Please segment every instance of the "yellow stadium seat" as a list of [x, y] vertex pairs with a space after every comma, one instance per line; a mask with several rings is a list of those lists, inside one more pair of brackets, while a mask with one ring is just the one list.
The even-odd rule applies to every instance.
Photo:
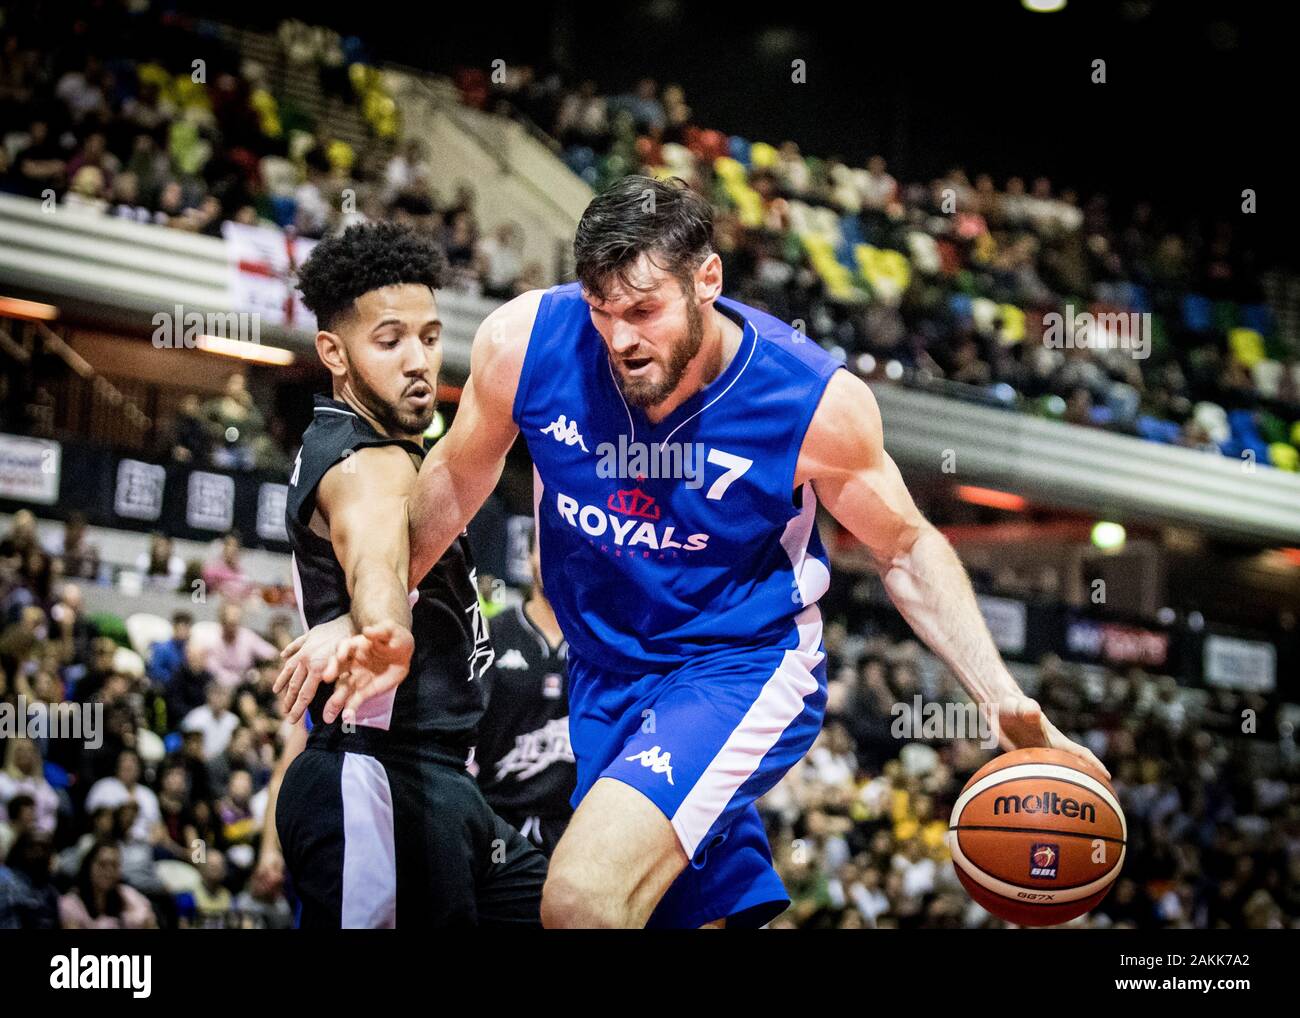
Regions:
[[1300, 467], [1300, 450], [1293, 446], [1282, 442], [1278, 442], [1268, 445], [1270, 461], [1276, 468], [1287, 471], [1296, 472]]
[[722, 182], [724, 190], [736, 208], [741, 224], [748, 228], [760, 228], [763, 223], [763, 208], [761, 196], [749, 185], [744, 167], [732, 157], [721, 157], [714, 162], [715, 171]]
[[874, 296], [887, 303], [896, 304], [911, 283], [911, 266], [906, 256], [897, 251], [877, 248], [868, 244], [859, 244], [854, 247], [855, 259], [862, 276], [870, 286]]
[[755, 142], [750, 148], [750, 160], [753, 169], [770, 169], [776, 166], [778, 159], [778, 150], [770, 144], [763, 142]]
[[1026, 330], [1025, 325], [1026, 317], [1024, 312], [1016, 306], [1004, 303], [998, 307], [1001, 315], [1001, 324], [997, 332], [998, 338], [1004, 345], [1013, 345], [1020, 342], [1025, 338]]
[[806, 249], [813, 268], [825, 283], [830, 296], [836, 299], [852, 300], [862, 296], [854, 286], [851, 271], [836, 259], [832, 244], [823, 237], [813, 234], [804, 234], [799, 237]]
[[1261, 334], [1254, 330], [1242, 327], [1237, 327], [1228, 331], [1228, 342], [1229, 348], [1235, 360], [1247, 368], [1251, 368], [1257, 363], [1265, 358], [1264, 342]]

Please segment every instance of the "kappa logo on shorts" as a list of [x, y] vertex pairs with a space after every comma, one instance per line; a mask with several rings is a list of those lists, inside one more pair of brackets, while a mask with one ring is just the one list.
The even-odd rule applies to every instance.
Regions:
[[553, 435], [556, 440], [561, 442], [568, 446], [578, 445], [585, 453], [589, 451], [579, 430], [576, 421], [569, 421], [565, 415], [561, 414], [545, 428], [541, 429], [541, 433]]
[[1043, 843], [1034, 843], [1031, 848], [1031, 855], [1030, 876], [1034, 878], [1055, 879], [1058, 873], [1059, 847], [1057, 844]]
[[669, 784], [674, 785], [671, 766], [671, 755], [668, 751], [661, 754], [659, 745], [655, 745], [649, 749], [625, 758], [626, 762], [638, 761], [645, 767], [649, 767], [655, 774], [666, 774]]
[[527, 661], [522, 654], [517, 648], [510, 648], [501, 656], [496, 659], [496, 666], [500, 668], [514, 670], [522, 670], [528, 667]]

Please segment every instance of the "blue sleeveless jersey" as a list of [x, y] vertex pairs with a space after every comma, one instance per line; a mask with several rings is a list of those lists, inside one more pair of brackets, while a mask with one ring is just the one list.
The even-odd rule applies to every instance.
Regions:
[[703, 653], [785, 640], [794, 628], [794, 616], [821, 598], [829, 584], [829, 567], [815, 524], [816, 500], [810, 483], [794, 491], [795, 468], [805, 433], [837, 361], [786, 324], [754, 308], [721, 297], [714, 305], [744, 328], [738, 352], [720, 375], [657, 425], [624, 399], [577, 282], [552, 288], [540, 302], [512, 411], [535, 464], [535, 505], [543, 583], [572, 652], [604, 670], [634, 674], [668, 671]]

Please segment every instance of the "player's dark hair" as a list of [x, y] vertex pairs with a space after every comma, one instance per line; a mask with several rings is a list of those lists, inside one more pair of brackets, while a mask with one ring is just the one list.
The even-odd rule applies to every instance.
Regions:
[[442, 286], [446, 269], [446, 260], [440, 248], [433, 240], [410, 227], [393, 223], [354, 224], [341, 234], [322, 240], [299, 270], [297, 286], [307, 307], [315, 314], [319, 328], [332, 331], [342, 315], [350, 311], [356, 299], [373, 290], [392, 285], [409, 284], [425, 285], [434, 290]]
[[678, 177], [663, 181], [644, 176], [630, 175], [618, 181], [591, 201], [577, 226], [574, 243], [576, 273], [584, 289], [602, 301], [611, 282], [615, 280], [627, 289], [638, 289], [629, 282], [629, 271], [644, 252], [688, 287], [691, 275], [712, 250], [713, 222], [710, 204]]

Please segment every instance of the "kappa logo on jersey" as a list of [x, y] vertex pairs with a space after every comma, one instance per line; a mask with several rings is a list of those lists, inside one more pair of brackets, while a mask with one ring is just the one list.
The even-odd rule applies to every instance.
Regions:
[[496, 666], [499, 668], [513, 670], [522, 670], [527, 669], [528, 665], [526, 660], [518, 648], [511, 648], [496, 660]]
[[[658, 552], [658, 558], [675, 557], [678, 551], [687, 552], [698, 551], [706, 547], [709, 535], [705, 533], [693, 533], [682, 542], [675, 539], [675, 526], [656, 526], [663, 512], [654, 498], [639, 488], [618, 491], [607, 499], [606, 506], [582, 505], [575, 499], [562, 493], [557, 493], [556, 508], [561, 518], [570, 526], [579, 529], [593, 539], [606, 537], [612, 540], [615, 555], [635, 555], [641, 549], [641, 557], [650, 558], [652, 552]], [[608, 551], [608, 544], [601, 543], [601, 550]]]
[[557, 441], [563, 442], [567, 446], [577, 445], [585, 452], [589, 451], [580, 432], [576, 421], [569, 421], [565, 415], [561, 414], [545, 428], [541, 429], [541, 433], [553, 435]]
[[631, 762], [638, 761], [645, 767], [649, 767], [655, 774], [666, 774], [669, 785], [674, 785], [671, 764], [671, 755], [668, 751], [661, 754], [660, 746], [656, 745], [643, 752], [626, 757], [624, 761]]

